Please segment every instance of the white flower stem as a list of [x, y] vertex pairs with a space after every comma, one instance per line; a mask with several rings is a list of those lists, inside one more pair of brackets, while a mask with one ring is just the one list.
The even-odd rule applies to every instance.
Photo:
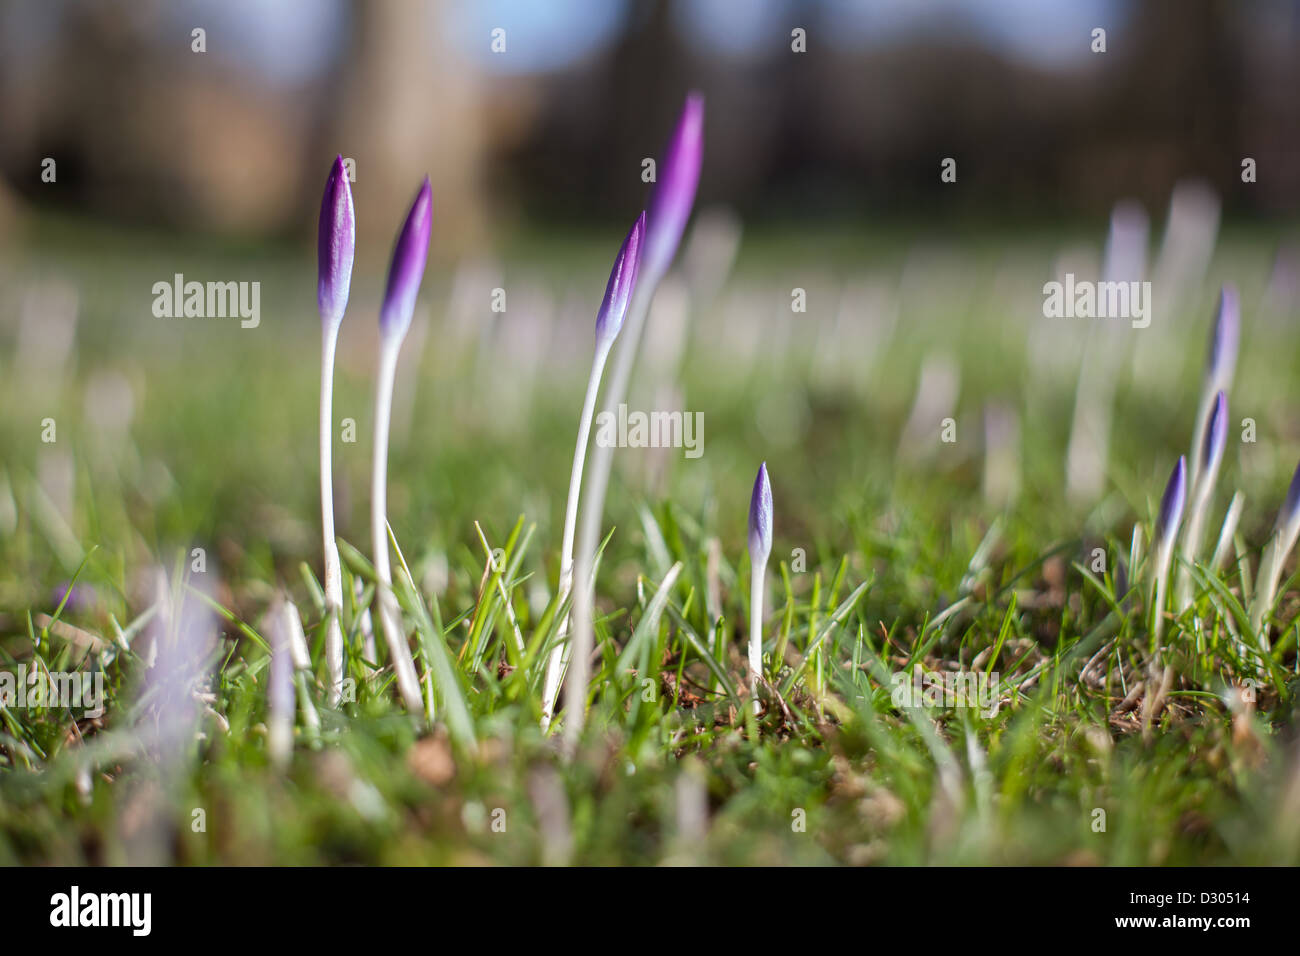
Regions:
[[[609, 344], [603, 344], [598, 347], [594, 356], [580, 419], [566, 505], [562, 542], [562, 553], [558, 591], [560, 604], [568, 596], [572, 584], [574, 553], [578, 503], [589, 436], [600, 383], [609, 352]], [[557, 641], [549, 656], [543, 691], [543, 711], [541, 724], [543, 731], [547, 730], [553, 717], [560, 683], [569, 660], [568, 619], [567, 613], [560, 622]]]
[[1250, 614], [1252, 628], [1258, 636], [1260, 648], [1266, 653], [1271, 651], [1268, 617], [1272, 611], [1286, 562], [1300, 535], [1300, 516], [1291, 515], [1285, 523], [1279, 523], [1266, 546], [1256, 584], [1256, 591]]
[[1153, 579], [1151, 593], [1152, 601], [1151, 614], [1152, 652], [1158, 652], [1164, 624], [1164, 609], [1166, 602], [1166, 590], [1172, 555], [1173, 543], [1158, 542], [1153, 552]]
[[1219, 572], [1231, 552], [1234, 538], [1244, 506], [1244, 495], [1238, 490], [1234, 495], [1224, 519], [1210, 563], [1210, 570], [1215, 573]]
[[1201, 475], [1201, 460], [1207, 428], [1214, 404], [1217, 390], [1208, 379], [1203, 386], [1194, 421], [1194, 431], [1191, 448], [1187, 459], [1188, 465], [1188, 488], [1197, 489]]
[[377, 583], [376, 594], [380, 620], [393, 662], [399, 691], [410, 713], [419, 714], [422, 709], [420, 686], [393, 592], [386, 518], [386, 480], [388, 441], [394, 381], [401, 339], [392, 339], [384, 342], [381, 349], [375, 412], [375, 431], [372, 479], [372, 538]]
[[1263, 553], [1250, 614], [1251, 630], [1257, 635], [1260, 647], [1266, 652], [1270, 650], [1269, 629], [1266, 619], [1275, 600], [1278, 582], [1285, 557], [1279, 555], [1281, 540], [1281, 532], [1275, 532], [1270, 538]]
[[[617, 416], [618, 407], [625, 399], [630, 382], [631, 374], [649, 308], [659, 281], [660, 276], [644, 275], [639, 277], [619, 339], [621, 346], [617, 351], [605, 397], [604, 410]], [[610, 476], [615, 448], [598, 445], [593, 454], [591, 474], [584, 513], [595, 507], [597, 526], [603, 514], [603, 506]]]
[[1202, 547], [1204, 519], [1207, 514], [1212, 493], [1213, 473], [1205, 473], [1193, 485], [1194, 496], [1183, 531], [1181, 546], [1181, 554], [1184, 562], [1177, 571], [1175, 590], [1175, 606], [1180, 614], [1192, 603], [1192, 580], [1189, 566], [1196, 562]]
[[295, 692], [294, 671], [290, 646], [290, 640], [283, 610], [278, 617], [272, 620], [269, 632], [272, 642], [268, 689], [268, 749], [273, 765], [278, 769], [283, 769], [291, 759], [293, 743], [294, 698]]
[[354, 581], [354, 596], [357, 600], [353, 603], [358, 617], [358, 628], [361, 639], [361, 655], [363, 659], [363, 669], [367, 677], [371, 676], [374, 672], [369, 663], [377, 660], [377, 652], [371, 612], [368, 604], [363, 607], [360, 601], [365, 589], [362, 581], [358, 577]]
[[324, 586], [327, 621], [326, 654], [329, 677], [328, 701], [330, 707], [337, 707], [341, 698], [344, 666], [344, 652], [341, 622], [342, 600], [342, 574], [335, 533], [332, 480], [332, 401], [334, 368], [339, 323], [325, 323], [323, 334], [320, 408], [320, 478], [324, 561]]
[[[565, 687], [565, 707], [564, 740], [566, 752], [571, 755], [575, 752], [585, 723], [586, 698], [590, 679], [591, 655], [594, 644], [594, 602], [591, 558], [585, 549], [579, 552], [575, 568], [576, 578], [573, 588], [573, 616], [572, 669]], [[569, 656], [566, 650], [566, 663]]]
[[[661, 276], [647, 274], [640, 276], [619, 337], [622, 345], [618, 352], [605, 397], [604, 410], [614, 415], [625, 398], [648, 310]], [[584, 497], [583, 518], [578, 544], [579, 573], [584, 579], [593, 573], [600, 528], [615, 447], [597, 444], [593, 454], [592, 467]], [[582, 658], [581, 671], [572, 675], [573, 690], [566, 694], [566, 705], [576, 705], [575, 712], [585, 706], [589, 666], [586, 660], [594, 643], [591, 622], [594, 616], [593, 599], [594, 582], [576, 593], [573, 605], [575, 618], [575, 643]], [[555, 695], [569, 659], [569, 647], [565, 640], [567, 628], [562, 624], [557, 652], [553, 652], [543, 696], [543, 730], [548, 728], [553, 712]], [[576, 726], [567, 732], [570, 741], [575, 740], [585, 715], [577, 714], [571, 717]], [[577, 487], [571, 480], [569, 505], [576, 508]], [[578, 604], [585, 599], [583, 618], [578, 618]], [[589, 384], [588, 401], [595, 398]], [[601, 357], [602, 371], [605, 357]]]
[[761, 673], [763, 611], [765, 598], [765, 585], [766, 557], [762, 561], [752, 563], [750, 587], [750, 626], [748, 656], [751, 684], [751, 694], [755, 712], [759, 710], [758, 693], [758, 684]]

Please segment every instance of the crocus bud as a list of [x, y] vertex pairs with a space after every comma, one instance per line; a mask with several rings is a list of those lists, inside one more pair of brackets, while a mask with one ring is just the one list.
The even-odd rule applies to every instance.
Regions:
[[386, 338], [395, 337], [399, 340], [404, 337], [411, 321], [416, 298], [425, 268], [431, 231], [431, 186], [426, 176], [413, 203], [396, 242], [389, 270], [385, 296], [380, 315], [381, 334]]
[[657, 171], [657, 181], [651, 197], [647, 220], [646, 250], [646, 271], [655, 283], [666, 272], [674, 257], [693, 207], [702, 162], [703, 142], [704, 97], [693, 91], [688, 95], [673, 135]]
[[1300, 532], [1300, 465], [1298, 465], [1291, 482], [1283, 504], [1278, 514], [1276, 522], [1276, 529], [1280, 537], [1283, 548], [1283, 553], [1288, 553], [1294, 545], [1297, 536]]
[[1158, 547], [1168, 549], [1172, 548], [1182, 517], [1186, 496], [1186, 457], [1181, 455], [1166, 485], [1162, 500], [1154, 537]]
[[748, 547], [752, 564], [765, 564], [771, 552], [772, 540], [773, 502], [768, 474], [765, 461], [760, 466], [753, 488], [749, 513]]
[[342, 157], [338, 156], [332, 167], [326, 184], [321, 206], [318, 235], [318, 306], [323, 322], [334, 325], [342, 320], [348, 302], [355, 247], [355, 216], [349, 180]]
[[1212, 331], [1206, 373], [1207, 386], [1219, 391], [1226, 391], [1231, 383], [1237, 359], [1240, 327], [1240, 308], [1238, 295], [1234, 286], [1226, 285], [1222, 287]]
[[642, 211], [621, 246], [610, 274], [602, 303], [596, 321], [596, 338], [598, 347], [607, 347], [612, 344], [621, 329], [636, 282], [643, 250], [647, 215]]
[[1215, 398], [1201, 451], [1200, 465], [1203, 474], [1214, 476], [1222, 459], [1226, 444], [1227, 428], [1227, 405], [1225, 393], [1219, 390]]

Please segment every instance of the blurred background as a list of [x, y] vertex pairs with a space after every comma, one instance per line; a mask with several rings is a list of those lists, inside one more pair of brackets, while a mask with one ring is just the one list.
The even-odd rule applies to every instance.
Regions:
[[[1277, 217], [1300, 204], [1300, 5], [1292, 0], [746, 0], [448, 0], [441, 2], [319, 0], [9, 0], [0, 7], [0, 157], [7, 225], [53, 208], [81, 217], [253, 238], [308, 235], [329, 155], [355, 158], [362, 229], [386, 240], [423, 171], [432, 175], [438, 213], [437, 245], [444, 253], [483, 248], [520, 223], [622, 223], [641, 202], [640, 160], [659, 150], [687, 89], [701, 89], [709, 104], [702, 198], [730, 205], [748, 222], [908, 217], [1096, 215], [1124, 195], [1161, 208], [1177, 180], [1197, 175], [1222, 192], [1227, 215]], [[958, 159], [960, 189], [939, 189], [938, 163], [947, 155]], [[39, 175], [44, 157], [57, 159], [58, 189], [46, 188]], [[1255, 157], [1259, 182], [1241, 189], [1240, 162]], [[806, 54], [791, 52], [791, 29], [806, 30]], [[1092, 53], [1092, 29], [1107, 30], [1105, 54]], [[205, 30], [206, 54], [192, 51], [194, 28]], [[492, 49], [495, 29], [503, 30], [504, 51]]]

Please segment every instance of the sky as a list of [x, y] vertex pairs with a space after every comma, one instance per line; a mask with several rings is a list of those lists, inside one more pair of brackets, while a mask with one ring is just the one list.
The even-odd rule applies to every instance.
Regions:
[[[1101, 25], [1113, 31], [1126, 17], [1129, 6], [1121, 0], [670, 0], [672, 21], [698, 53], [745, 58], [787, 45], [793, 26], [808, 28], [810, 49], [823, 42], [838, 49], [877, 48], [926, 34], [977, 37], [1004, 54], [1048, 66], [1068, 67], [1088, 55], [1091, 29]], [[149, 27], [162, 43], [170, 35], [187, 45], [191, 28], [201, 26], [207, 31], [209, 46], [271, 82], [304, 83], [329, 70], [341, 49], [348, 25], [347, 5], [341, 0], [170, 0], [155, 7], [140, 6], [137, 11], [159, 11]], [[602, 52], [628, 27], [634, 4], [624, 0], [443, 0], [438, 5], [454, 44], [485, 72], [517, 75], [562, 70]], [[81, 0], [14, 0], [0, 8], [0, 55], [23, 57], [58, 28], [60, 11]], [[505, 28], [508, 56], [493, 55], [489, 45], [492, 29]]]

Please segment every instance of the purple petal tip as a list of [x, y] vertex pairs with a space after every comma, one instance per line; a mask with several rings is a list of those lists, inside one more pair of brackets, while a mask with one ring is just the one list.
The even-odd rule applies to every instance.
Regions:
[[1298, 464], [1290, 484], [1282, 507], [1279, 512], [1276, 525], [1280, 529], [1294, 521], [1300, 508], [1300, 464]]
[[396, 241], [389, 270], [385, 298], [380, 314], [380, 325], [383, 336], [404, 336], [409, 326], [416, 299], [425, 269], [431, 232], [431, 185], [426, 175]]
[[771, 552], [772, 540], [773, 507], [770, 483], [765, 461], [763, 462], [757, 474], [752, 493], [749, 514], [749, 524], [748, 545], [752, 562], [765, 561]]
[[704, 97], [699, 92], [691, 92], [687, 97], [676, 127], [658, 169], [657, 183], [651, 197], [647, 220], [647, 272], [657, 280], [668, 268], [676, 252], [693, 207], [703, 158]]
[[612, 343], [621, 329], [636, 283], [642, 257], [646, 224], [646, 215], [644, 210], [636, 220], [621, 246], [611, 271], [596, 322], [596, 335], [598, 346], [607, 346]]
[[323, 321], [332, 324], [341, 321], [348, 301], [355, 248], [355, 216], [350, 184], [343, 158], [339, 154], [332, 166], [327, 180], [321, 205], [318, 233], [318, 307]]
[[1210, 351], [1207, 367], [1208, 374], [1217, 382], [1231, 375], [1236, 363], [1240, 331], [1240, 309], [1239, 298], [1235, 286], [1229, 284], [1222, 287], [1211, 334]]
[[1156, 529], [1156, 539], [1167, 544], [1172, 542], [1181, 521], [1186, 495], [1186, 457], [1181, 455], [1167, 483], [1161, 503]]
[[1227, 403], [1225, 393], [1220, 390], [1216, 395], [1212, 409], [1201, 452], [1201, 467], [1206, 473], [1216, 467], [1221, 460], [1226, 445], [1227, 425]]

